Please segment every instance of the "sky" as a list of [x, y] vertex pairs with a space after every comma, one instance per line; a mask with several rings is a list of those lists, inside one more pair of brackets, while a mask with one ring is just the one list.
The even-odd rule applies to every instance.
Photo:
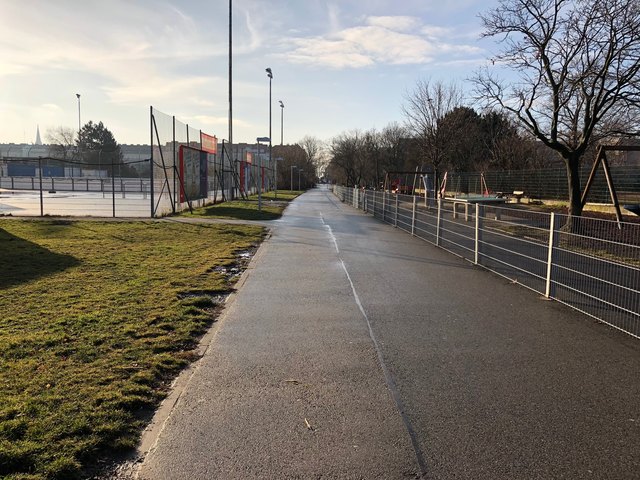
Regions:
[[[228, 34], [229, 2], [225, 0], [55, 0], [0, 0], [0, 143], [34, 143], [37, 125], [46, 144], [47, 132], [59, 127], [78, 129], [79, 102], [81, 123], [102, 121], [120, 144], [148, 144], [150, 140], [149, 106], [220, 139], [228, 138]], [[253, 143], [257, 137], [269, 136], [269, 81], [265, 69], [272, 68], [272, 140], [275, 145], [281, 142], [281, 119], [284, 144], [294, 143], [309, 135], [326, 141], [346, 131], [380, 129], [393, 122], [404, 123], [402, 107], [419, 80], [454, 82], [464, 87], [475, 71], [489, 60], [496, 41], [480, 38], [482, 28], [478, 14], [496, 5], [497, 0], [233, 0], [233, 142]]]

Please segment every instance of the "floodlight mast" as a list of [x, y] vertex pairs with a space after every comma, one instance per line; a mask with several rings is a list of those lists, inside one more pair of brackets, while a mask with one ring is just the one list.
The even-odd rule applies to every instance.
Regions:
[[[265, 70], [269, 79], [269, 168], [272, 164], [272, 144], [271, 140], [272, 136], [272, 83], [273, 75], [272, 71], [270, 67], [265, 69]], [[276, 184], [275, 194], [275, 198], [277, 198], [277, 186]], [[276, 183], [277, 185], [277, 178]]]
[[283, 116], [284, 104], [282, 100], [279, 100], [279, 104], [281, 109], [281, 141], [280, 145], [283, 146]]

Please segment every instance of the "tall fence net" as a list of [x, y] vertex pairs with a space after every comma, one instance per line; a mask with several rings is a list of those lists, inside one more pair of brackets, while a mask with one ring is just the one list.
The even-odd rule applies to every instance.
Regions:
[[235, 146], [231, 148], [223, 141], [219, 145], [216, 137], [204, 133], [152, 107], [151, 114], [152, 205], [151, 210], [154, 217], [166, 215], [209, 204], [239, 198], [246, 198], [250, 195], [259, 192], [271, 190], [274, 184], [273, 173], [265, 147], [260, 148], [259, 144], [252, 148]]
[[[152, 191], [151, 216], [156, 217], [170, 214], [201, 206], [224, 198], [224, 183], [216, 182], [216, 177], [225, 171], [231, 171], [231, 166], [218, 161], [218, 153], [217, 138], [207, 151], [203, 151], [203, 137], [216, 139], [170, 116], [151, 107], [151, 131]], [[188, 163], [194, 163], [186, 160], [185, 147], [189, 149], [190, 157], [194, 157], [192, 152], [200, 152], [195, 162], [198, 163], [194, 179], [190, 172]], [[195, 182], [197, 188], [188, 188]], [[199, 188], [203, 181], [205, 186]], [[221, 154], [219, 160], [224, 160]], [[204, 161], [204, 166], [199, 165]]]

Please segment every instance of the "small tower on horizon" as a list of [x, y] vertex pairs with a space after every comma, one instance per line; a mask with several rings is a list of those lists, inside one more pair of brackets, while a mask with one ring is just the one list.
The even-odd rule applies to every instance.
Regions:
[[37, 125], [37, 130], [35, 144], [33, 145], [42, 145], [42, 143], [39, 129], [39, 125]]

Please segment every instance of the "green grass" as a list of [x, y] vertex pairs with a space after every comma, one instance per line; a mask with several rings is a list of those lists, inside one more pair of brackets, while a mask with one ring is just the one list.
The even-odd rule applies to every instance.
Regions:
[[[301, 191], [293, 190], [295, 191], [283, 190], [278, 190], [277, 195], [272, 191], [267, 192], [262, 195], [264, 198], [281, 201], [290, 201], [294, 199], [298, 196], [305, 192]], [[249, 199], [257, 200], [257, 195], [252, 195]]]
[[213, 321], [216, 307], [213, 294], [230, 291], [231, 283], [217, 267], [236, 263], [236, 254], [260, 243], [264, 231], [259, 227], [239, 225], [200, 225], [164, 222], [24, 221], [4, 218], [0, 223], [0, 361], [0, 477], [11, 479], [44, 479], [77, 478], [103, 454], [134, 447], [144, 423], [167, 390], [171, 378], [198, 355], [193, 351], [198, 339]]
[[262, 199], [260, 207], [258, 210], [258, 195], [252, 195], [246, 200], [237, 200], [220, 203], [200, 208], [194, 209], [192, 213], [186, 212], [181, 215], [189, 216], [228, 219], [251, 220], [263, 221], [268, 220], [274, 220], [280, 218], [288, 203], [302, 193], [297, 191], [279, 190], [277, 196], [277, 200], [274, 192], [267, 192], [261, 195]]

